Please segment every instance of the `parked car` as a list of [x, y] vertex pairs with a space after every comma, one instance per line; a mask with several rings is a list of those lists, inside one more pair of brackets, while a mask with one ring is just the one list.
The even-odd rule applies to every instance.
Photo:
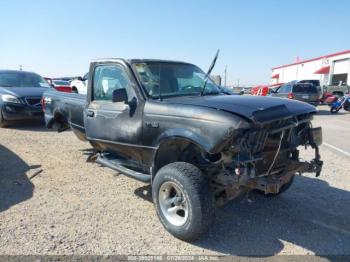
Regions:
[[77, 78], [72, 80], [70, 84], [72, 92], [80, 94], [82, 94], [86, 95], [87, 93], [88, 77], [88, 73], [86, 73], [83, 77], [79, 77]]
[[58, 91], [63, 92], [72, 92], [72, 90], [70, 86], [70, 82], [65, 80], [60, 79], [56, 79], [45, 77], [44, 78], [50, 85], [52, 87]]
[[43, 114], [40, 101], [41, 101], [42, 95], [49, 87], [48, 83], [39, 75], [31, 72], [8, 70], [0, 70], [0, 127], [6, 127], [13, 121], [28, 119], [43, 119]]
[[312, 84], [308, 83], [301, 83], [291, 82], [286, 84], [285, 84], [280, 87], [276, 90], [271, 92], [271, 96], [272, 96], [297, 100], [309, 103], [315, 106], [319, 104], [320, 98], [320, 93], [316, 87]]
[[251, 88], [251, 95], [258, 96], [267, 96], [269, 93], [269, 86], [265, 85], [257, 85], [259, 86], [255, 86]]
[[[269, 196], [283, 193], [292, 185], [295, 174], [313, 172], [320, 176], [322, 165], [318, 148], [322, 141], [321, 128], [312, 128], [310, 123], [316, 111], [314, 106], [297, 101], [266, 97], [224, 95], [208, 77], [211, 70], [206, 73], [193, 64], [169, 61], [138, 59], [129, 60], [117, 59], [95, 60], [90, 66], [87, 96], [49, 91], [45, 92], [43, 100], [47, 128], [55, 127], [62, 131], [71, 127], [79, 138], [90, 142], [96, 151], [96, 162], [125, 175], [152, 185], [152, 194], [154, 205], [161, 223], [172, 234], [178, 238], [191, 242], [206, 232], [213, 221], [216, 207], [251, 190], [258, 190]], [[315, 151], [315, 158], [308, 162], [299, 159], [298, 146], [312, 147]]]
[[71, 89], [70, 83], [69, 81], [53, 79], [52, 82], [52, 84], [53, 88], [57, 90], [57, 91], [64, 92], [68, 92], [68, 93], [72, 92], [72, 87]]

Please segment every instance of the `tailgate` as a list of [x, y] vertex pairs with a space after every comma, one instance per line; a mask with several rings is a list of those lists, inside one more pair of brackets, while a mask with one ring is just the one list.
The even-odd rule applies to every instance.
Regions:
[[313, 102], [318, 101], [319, 97], [318, 93], [293, 93], [293, 94], [295, 98], [295, 99], [306, 102]]

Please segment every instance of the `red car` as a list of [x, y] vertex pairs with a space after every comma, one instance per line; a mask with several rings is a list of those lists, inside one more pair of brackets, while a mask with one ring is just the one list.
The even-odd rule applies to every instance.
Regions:
[[252, 87], [251, 91], [251, 95], [260, 96], [265, 96], [267, 95], [269, 91], [269, 87], [265, 85], [261, 85], [253, 87]]
[[58, 79], [45, 78], [46, 81], [54, 88], [58, 91], [63, 92], [72, 92], [69, 81], [62, 80]]

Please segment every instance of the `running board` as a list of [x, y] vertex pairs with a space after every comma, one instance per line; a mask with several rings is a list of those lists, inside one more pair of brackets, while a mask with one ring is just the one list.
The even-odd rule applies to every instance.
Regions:
[[125, 167], [112, 162], [112, 161], [107, 158], [100, 155], [96, 160], [95, 162], [102, 165], [103, 166], [110, 168], [127, 176], [146, 183], [150, 183], [151, 181], [151, 175], [138, 172], [132, 170]]

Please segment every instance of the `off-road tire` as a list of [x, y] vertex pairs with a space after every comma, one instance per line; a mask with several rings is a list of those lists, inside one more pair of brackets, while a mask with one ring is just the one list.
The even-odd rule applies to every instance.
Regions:
[[[175, 162], [162, 167], [157, 173], [152, 184], [152, 198], [159, 218], [166, 230], [179, 239], [190, 242], [195, 240], [207, 232], [215, 217], [215, 207], [216, 207], [213, 193], [208, 180], [202, 172], [194, 165], [184, 162]], [[179, 226], [172, 224], [165, 216], [160, 206], [159, 194], [162, 185], [167, 182], [173, 183], [181, 189], [185, 198], [188, 203], [188, 214], [186, 222], [183, 225]]]
[[4, 128], [8, 126], [8, 123], [3, 117], [1, 110], [0, 111], [0, 128]]

